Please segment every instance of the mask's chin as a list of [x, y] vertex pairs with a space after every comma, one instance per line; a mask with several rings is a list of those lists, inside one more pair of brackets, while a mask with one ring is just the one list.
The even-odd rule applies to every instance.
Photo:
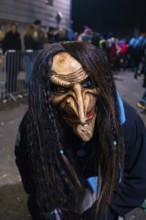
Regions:
[[94, 113], [93, 117], [91, 117], [93, 118], [87, 121], [86, 122], [85, 124], [77, 123], [68, 123], [69, 125], [73, 130], [76, 135], [85, 142], [87, 142], [93, 137], [94, 129], [95, 125], [96, 113]]

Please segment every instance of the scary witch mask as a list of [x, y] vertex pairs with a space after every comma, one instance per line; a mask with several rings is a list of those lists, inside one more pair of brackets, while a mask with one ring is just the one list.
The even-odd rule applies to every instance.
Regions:
[[93, 87], [87, 74], [82, 67], [82, 66], [76, 59], [71, 56], [66, 52], [61, 52], [53, 57], [53, 60], [51, 72], [52, 96], [52, 101], [59, 109], [63, 118], [66, 122], [80, 138], [84, 141], [88, 141], [92, 138], [94, 130], [96, 115], [96, 108], [97, 90]]

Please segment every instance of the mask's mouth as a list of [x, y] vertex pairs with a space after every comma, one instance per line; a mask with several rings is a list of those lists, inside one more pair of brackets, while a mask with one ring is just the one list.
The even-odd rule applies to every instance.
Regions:
[[[76, 123], [80, 123], [80, 119], [75, 115], [71, 114], [73, 115], [69, 114], [65, 113], [67, 114], [65, 114], [64, 112], [63, 116], [64, 120], [68, 121], [66, 122]], [[91, 120], [93, 118], [95, 111], [95, 106], [93, 109], [89, 111], [86, 115], [86, 124], [87, 122], [87, 121]]]

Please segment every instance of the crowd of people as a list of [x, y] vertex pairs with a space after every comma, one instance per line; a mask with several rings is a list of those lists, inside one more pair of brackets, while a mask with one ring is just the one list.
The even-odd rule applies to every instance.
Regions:
[[[77, 33], [71, 28], [66, 29], [62, 28], [49, 27], [48, 29], [43, 29], [41, 20], [35, 20], [33, 24], [28, 25], [28, 27], [23, 37], [19, 32], [16, 23], [11, 24], [10, 30], [4, 35], [1, 30], [0, 35], [0, 48], [1, 54], [9, 50], [22, 51], [22, 50], [28, 52], [25, 57], [26, 65], [26, 84], [28, 84], [32, 70], [33, 65], [34, 61], [34, 57], [29, 52], [36, 51], [43, 49], [47, 45], [52, 43], [64, 41], [80, 41], [95, 45], [101, 52], [109, 64], [113, 71], [119, 71], [121, 68], [124, 69], [130, 68], [133, 72], [133, 75], [136, 80], [141, 74], [144, 74], [144, 78], [143, 87], [146, 88], [146, 33], [142, 33], [136, 37], [132, 37], [128, 39], [120, 39], [115, 37], [111, 32], [107, 34], [102, 34], [97, 32], [93, 30], [89, 27], [85, 26], [82, 33]], [[12, 92], [16, 91], [16, 82], [18, 73], [20, 66], [19, 64], [15, 67], [12, 62], [8, 56], [7, 58], [7, 65], [8, 63], [7, 72], [7, 90]], [[138, 107], [145, 109], [146, 97], [146, 91], [140, 100], [137, 104]], [[10, 82], [12, 78], [11, 75], [13, 76], [13, 87], [9, 88]], [[10, 74], [9, 67], [11, 65], [11, 72]], [[9, 54], [10, 57], [13, 54]], [[19, 63], [19, 59], [17, 62]]]
[[118, 70], [121, 68], [132, 68], [135, 72], [134, 77], [137, 78], [140, 73], [144, 70], [146, 41], [146, 33], [142, 33], [136, 37], [132, 37], [129, 39], [120, 39], [115, 37], [111, 32], [107, 34], [102, 34], [94, 31], [89, 27], [85, 25], [83, 32], [79, 33], [75, 32], [72, 28], [64, 29], [66, 28], [60, 28], [50, 27], [47, 29], [42, 29], [42, 24], [40, 20], [36, 20], [33, 24], [28, 25], [28, 27], [23, 37], [18, 31], [18, 27], [14, 22], [11, 26], [10, 29], [6, 34], [2, 34], [2, 31], [0, 31], [0, 49], [4, 54], [8, 50], [12, 49], [15, 50], [27, 50], [29, 49], [34, 50], [38, 50], [44, 48], [48, 44], [56, 42], [65, 41], [82, 41], [87, 43], [91, 43], [99, 48], [103, 54], [113, 70]]
[[[98, 33], [92, 31], [92, 29], [88, 27], [85, 27], [84, 31], [78, 36], [77, 40], [86, 42], [91, 43], [98, 47], [110, 66], [113, 71], [118, 71], [122, 68], [123, 69], [128, 69], [132, 70], [134, 78], [138, 79], [139, 76], [143, 75], [143, 88], [146, 88], [146, 33], [141, 33], [139, 36], [135, 37], [132, 36], [130, 39], [119, 39], [114, 37], [112, 33], [110, 33], [107, 35], [102, 35]], [[146, 111], [146, 90], [142, 95], [141, 99], [136, 103], [138, 107]]]

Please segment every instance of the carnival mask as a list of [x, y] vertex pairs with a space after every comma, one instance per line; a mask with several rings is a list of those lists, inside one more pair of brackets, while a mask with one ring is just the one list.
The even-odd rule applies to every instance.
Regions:
[[88, 141], [92, 138], [94, 130], [96, 115], [96, 108], [97, 90], [92, 85], [88, 75], [84, 70], [81, 65], [76, 59], [71, 56], [66, 52], [61, 52], [53, 57], [53, 61], [52, 65], [51, 74], [52, 99], [52, 101], [58, 108], [63, 118], [66, 122], [80, 138], [84, 141]]

